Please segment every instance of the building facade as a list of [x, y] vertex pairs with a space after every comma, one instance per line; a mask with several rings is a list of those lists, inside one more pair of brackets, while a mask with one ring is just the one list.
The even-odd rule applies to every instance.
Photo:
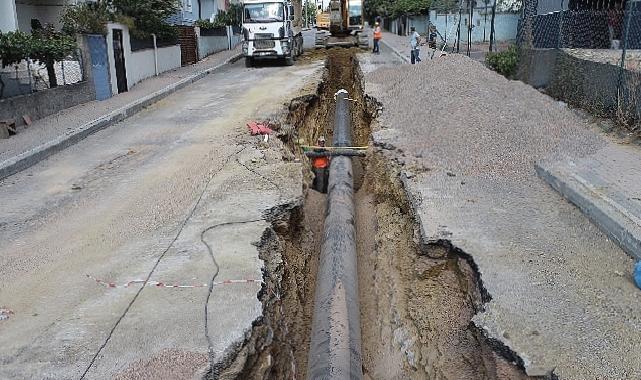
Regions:
[[169, 19], [170, 23], [177, 25], [184, 25], [189, 26], [194, 24], [197, 20], [202, 19], [213, 21], [219, 11], [226, 10], [228, 6], [228, 2], [224, 0], [181, 0], [181, 10]]
[[0, 3], [0, 31], [5, 32], [20, 30], [19, 31], [30, 33], [33, 20], [39, 21], [41, 25], [52, 24], [57, 28], [60, 27], [60, 17], [62, 14], [65, 6], [76, 3], [81, 0], [2, 0]]

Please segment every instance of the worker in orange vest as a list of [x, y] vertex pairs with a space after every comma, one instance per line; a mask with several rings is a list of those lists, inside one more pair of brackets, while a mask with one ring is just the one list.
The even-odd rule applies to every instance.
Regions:
[[[317, 157], [312, 157], [312, 169], [315, 176], [312, 186], [316, 190], [323, 193], [327, 192], [328, 179], [329, 175], [329, 168], [330, 160], [328, 156], [321, 156]], [[317, 140], [317, 144], [319, 148], [325, 147], [325, 139], [323, 135]], [[318, 152], [325, 152], [325, 149], [317, 149]]]
[[380, 54], [380, 41], [382, 38], [382, 30], [378, 21], [376, 21], [373, 36], [373, 53], [376, 54]]

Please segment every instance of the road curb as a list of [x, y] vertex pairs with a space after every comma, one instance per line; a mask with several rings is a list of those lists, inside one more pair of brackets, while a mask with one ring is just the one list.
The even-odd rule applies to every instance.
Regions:
[[35, 148], [8, 159], [0, 163], [0, 180], [10, 176], [28, 168], [58, 152], [81, 141], [90, 135], [117, 123], [135, 114], [175, 92], [203, 78], [227, 65], [236, 61], [242, 57], [242, 53], [238, 53], [217, 65], [199, 72], [169, 85], [162, 89], [137, 100], [131, 104], [113, 111], [97, 119], [83, 125]]
[[381, 39], [380, 42], [381, 43], [391, 50], [391, 51], [401, 59], [407, 63], [410, 63], [410, 58], [404, 55], [396, 49], [385, 42], [384, 39]]
[[641, 230], [638, 224], [621, 210], [615, 207], [615, 203], [608, 199], [606, 195], [592, 190], [573, 175], [557, 168], [547, 163], [537, 163], [535, 167], [537, 174], [547, 183], [562, 196], [575, 205], [600, 229], [629, 255], [637, 260], [641, 260]]

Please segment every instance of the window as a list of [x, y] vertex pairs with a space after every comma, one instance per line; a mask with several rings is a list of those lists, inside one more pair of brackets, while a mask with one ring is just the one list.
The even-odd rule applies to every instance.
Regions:
[[261, 22], [284, 21], [284, 8], [282, 3], [261, 3], [257, 4], [245, 4], [244, 9], [244, 22]]
[[348, 5], [348, 9], [349, 25], [350, 27], [355, 26], [360, 26], [362, 22], [362, 0], [349, 0]]
[[188, 12], [192, 12], [192, 0], [184, 0], [184, 10]]

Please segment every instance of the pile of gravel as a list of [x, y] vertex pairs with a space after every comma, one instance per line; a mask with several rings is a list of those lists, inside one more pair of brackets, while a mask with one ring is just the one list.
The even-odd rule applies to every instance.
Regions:
[[400, 133], [396, 146], [415, 155], [406, 159], [422, 166], [435, 166], [464, 174], [485, 176], [534, 176], [534, 161], [555, 156], [576, 156], [592, 153], [606, 142], [563, 103], [554, 100], [522, 82], [509, 80], [488, 69], [480, 63], [457, 54], [425, 61], [417, 65], [387, 66], [366, 75], [367, 93], [380, 101], [385, 106], [379, 120], [385, 127], [397, 129]]

